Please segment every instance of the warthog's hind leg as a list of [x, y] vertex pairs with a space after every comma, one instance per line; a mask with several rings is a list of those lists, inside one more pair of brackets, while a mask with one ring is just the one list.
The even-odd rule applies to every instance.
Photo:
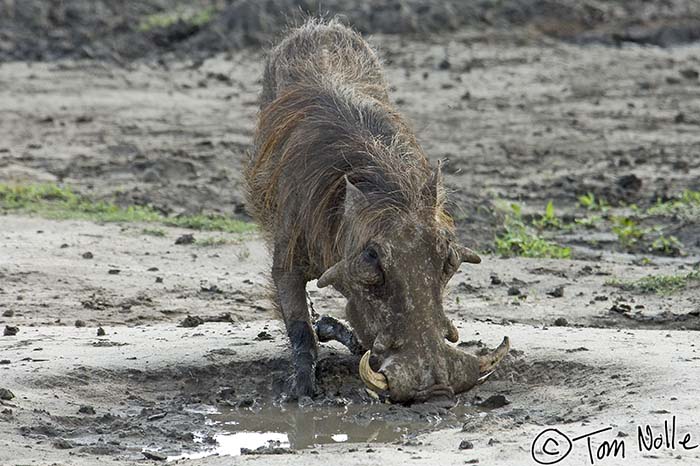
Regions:
[[342, 322], [330, 316], [324, 316], [315, 322], [314, 326], [316, 334], [320, 342], [334, 341], [338, 341], [349, 349], [352, 354], [358, 355], [362, 355], [365, 350], [353, 332]]

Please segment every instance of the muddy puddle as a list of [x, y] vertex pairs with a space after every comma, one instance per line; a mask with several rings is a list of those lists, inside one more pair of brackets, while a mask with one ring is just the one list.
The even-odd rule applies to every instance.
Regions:
[[182, 452], [168, 457], [169, 461], [188, 458], [192, 459], [215, 455], [239, 455], [247, 449], [270, 453], [276, 449], [300, 450], [313, 448], [324, 444], [347, 443], [351, 444], [394, 443], [401, 444], [409, 442], [419, 434], [438, 429], [459, 427], [463, 418], [470, 413], [474, 414], [474, 408], [459, 406], [451, 410], [425, 405], [409, 408], [387, 405], [350, 405], [338, 407], [302, 407], [290, 404], [283, 404], [244, 409], [236, 408], [223, 409], [207, 415], [207, 423], [216, 433], [208, 437], [195, 431], [195, 441], [203, 447], [197, 451]]

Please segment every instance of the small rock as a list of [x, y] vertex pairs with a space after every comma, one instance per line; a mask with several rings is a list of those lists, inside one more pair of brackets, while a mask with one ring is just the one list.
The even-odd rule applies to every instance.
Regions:
[[518, 296], [522, 295], [521, 290], [514, 286], [511, 286], [508, 290], [508, 295], [511, 296]]
[[460, 97], [461, 100], [470, 100], [471, 98], [471, 94], [469, 91], [465, 91]]
[[163, 278], [161, 277], [156, 277], [155, 282], [158, 283], [163, 283]]
[[448, 58], [446, 57], [438, 63], [438, 69], [443, 70], [447, 70], [451, 68], [451, 64]]
[[498, 440], [493, 438], [490, 438], [488, 442], [488, 445], [491, 446], [495, 444], [497, 444], [502, 443]]
[[197, 316], [192, 316], [188, 315], [180, 324], [180, 327], [193, 328], [203, 324], [205, 322], [204, 321], [201, 317]]
[[61, 250], [62, 249], [67, 248], [70, 246], [66, 243], [64, 243], [60, 245]]
[[255, 338], [254, 340], [259, 341], [264, 341], [273, 340], [274, 338], [271, 334], [265, 331], [261, 331]]
[[686, 122], [686, 118], [684, 113], [680, 112], [676, 114], [674, 118], [674, 123], [679, 124], [684, 123]]
[[12, 362], [8, 359], [3, 359], [1, 360], [0, 361], [0, 365], [7, 365], [11, 363]]
[[13, 399], [15, 396], [11, 391], [5, 388], [0, 388], [0, 400], [8, 401]]
[[681, 80], [678, 78], [674, 76], [669, 76], [665, 78], [666, 82], [666, 83], [672, 85], [676, 85], [681, 83]]
[[93, 415], [97, 414], [94, 408], [94, 407], [88, 405], [79, 406], [78, 413], [82, 414]]
[[474, 446], [473, 442], [466, 440], [462, 440], [460, 443], [458, 448], [461, 450], [473, 449], [475, 447]]
[[560, 317], [555, 320], [553, 325], [556, 326], [563, 327], [568, 326], [568, 322], [566, 318]]
[[686, 79], [691, 80], [696, 80], [699, 78], [700, 74], [697, 70], [691, 68], [681, 69], [680, 72], [681, 76]]
[[617, 437], [622, 438], [627, 437], [630, 435], [628, 434], [627, 434], [621, 431], [618, 431], [617, 436]]
[[82, 254], [82, 258], [87, 259], [93, 259], [94, 257], [93, 253], [88, 251]]
[[479, 463], [479, 459], [473, 458], [475, 459], [466, 460], [465, 463], [466, 464], [477, 464]]
[[4, 317], [13, 317], [14, 315], [14, 311], [10, 309], [6, 310], [2, 313], [3, 318]]
[[156, 267], [151, 267], [147, 269], [147, 271], [152, 272], [158, 271], [160, 270]]
[[193, 234], [184, 234], [182, 235], [176, 239], [175, 244], [178, 245], [185, 245], [192, 244], [196, 241]]
[[3, 334], [5, 336], [14, 336], [18, 334], [19, 332], [19, 327], [15, 326], [5, 326], [5, 328]]
[[108, 272], [108, 274], [113, 275], [117, 275], [122, 271], [119, 269], [109, 269]]
[[76, 328], [81, 328], [86, 326], [86, 323], [82, 320], [76, 320], [74, 324]]
[[504, 395], [493, 395], [488, 398], [479, 404], [480, 407], [488, 409], [498, 409], [511, 403]]
[[143, 454], [145, 458], [152, 460], [161, 461], [166, 461], [168, 456], [161, 453], [152, 451], [145, 451], [145, 450], [141, 452]]
[[105, 330], [101, 327], [98, 327], [97, 332], [97, 336], [105, 336], [106, 334]]
[[564, 287], [565, 286], [561, 285], [547, 292], [547, 295], [557, 298], [560, 298], [564, 296]]
[[493, 273], [490, 276], [490, 281], [492, 285], [498, 285], [502, 284], [502, 281], [497, 274]]

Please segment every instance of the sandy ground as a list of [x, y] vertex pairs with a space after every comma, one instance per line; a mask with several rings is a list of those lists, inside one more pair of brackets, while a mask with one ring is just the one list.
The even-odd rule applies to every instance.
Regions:
[[[669, 296], [635, 294], [605, 285], [612, 277], [630, 280], [652, 274], [680, 274], [699, 262], [698, 219], [681, 219], [663, 225], [685, 244], [681, 257], [652, 256], [651, 265], [641, 265], [647, 251], [623, 251], [604, 230], [555, 232], [555, 239], [574, 248], [573, 260], [502, 258], [486, 254], [481, 265], [463, 269], [455, 277], [445, 308], [460, 330], [462, 348], [469, 352], [496, 345], [505, 334], [511, 337], [513, 352], [488, 382], [462, 397], [452, 412], [429, 406], [400, 407], [375, 402], [363, 389], [356, 374], [357, 360], [336, 344], [322, 347], [319, 375], [324, 396], [307, 408], [282, 402], [289, 363], [286, 338], [264, 298], [268, 255], [258, 236], [195, 232], [195, 237], [227, 239], [218, 246], [174, 245], [184, 230], [165, 227], [163, 238], [141, 234], [144, 226], [49, 220], [12, 214], [0, 218], [0, 326], [19, 326], [18, 335], [0, 337], [0, 386], [15, 396], [0, 402], [0, 464], [135, 464], [149, 462], [142, 451], [173, 458], [185, 452], [215, 451], [236, 429], [285, 433], [291, 448], [278, 455], [211, 456], [177, 460], [177, 464], [459, 464], [534, 464], [531, 445], [540, 431], [555, 427], [570, 438], [612, 427], [592, 437], [593, 456], [603, 441], [625, 441], [626, 458], [595, 458], [595, 464], [697, 464], [700, 449], [687, 450], [679, 443], [689, 431], [688, 447], [700, 443], [699, 360], [695, 331], [700, 329], [700, 294], [696, 285]], [[404, 41], [396, 37], [377, 37], [397, 103], [410, 117], [432, 159], [450, 159], [447, 177], [463, 240], [486, 250], [503, 220], [488, 207], [493, 198], [516, 200], [539, 212], [551, 198], [563, 214], [577, 213], [576, 196], [590, 191], [608, 199], [649, 205], [659, 195], [700, 188], [700, 84], [679, 71], [700, 66], [700, 44], [673, 48], [577, 46], [501, 33], [488, 35], [457, 34], [427, 42]], [[218, 56], [195, 66], [189, 62], [121, 67], [93, 62], [5, 63], [0, 66], [0, 179], [4, 182], [61, 181], [94, 198], [152, 205], [167, 213], [218, 212], [243, 218], [240, 167], [253, 131], [262, 57], [246, 50], [232, 57]], [[649, 425], [656, 434], [676, 416], [676, 445], [639, 452], [637, 426]], [[308, 286], [316, 311], [342, 318], [343, 301], [338, 295]], [[584, 437], [561, 464], [592, 464]], [[347, 441], [313, 442], [319, 426], [344, 434], [357, 425]], [[189, 314], [208, 321], [196, 327], [179, 326]], [[632, 174], [642, 182], [631, 189], [619, 179]], [[513, 286], [528, 297], [522, 300], [508, 293]], [[543, 459], [543, 443], [537, 443], [534, 455]], [[563, 297], [548, 294], [563, 285]], [[610, 311], [624, 304], [633, 312]], [[472, 442], [473, 448], [459, 449], [461, 441]], [[330, 412], [344, 419], [326, 422]]]

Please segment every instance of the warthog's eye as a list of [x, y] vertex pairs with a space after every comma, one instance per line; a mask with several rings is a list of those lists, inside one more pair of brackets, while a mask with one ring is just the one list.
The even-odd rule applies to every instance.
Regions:
[[384, 280], [384, 275], [381, 267], [379, 254], [375, 246], [369, 245], [360, 254], [357, 268], [355, 272], [358, 279], [363, 283], [367, 285], [376, 286], [383, 284]]
[[363, 257], [367, 262], [374, 263], [378, 263], [379, 259], [379, 256], [376, 250], [373, 246], [369, 246], [364, 249], [362, 253]]

